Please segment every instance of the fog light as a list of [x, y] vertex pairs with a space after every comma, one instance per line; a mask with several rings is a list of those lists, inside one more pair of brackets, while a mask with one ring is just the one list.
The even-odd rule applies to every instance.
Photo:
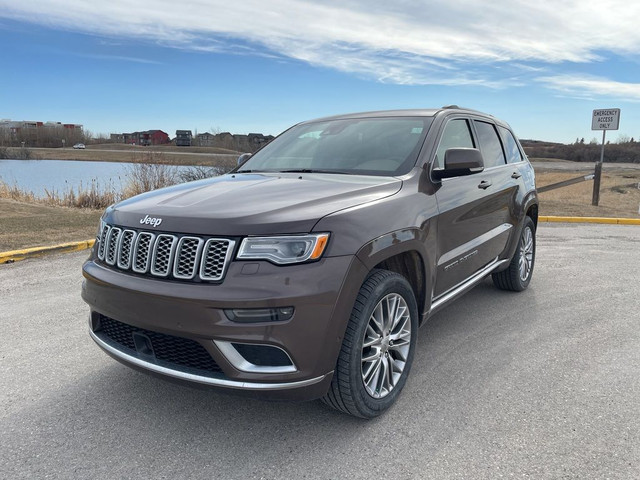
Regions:
[[228, 319], [234, 322], [243, 323], [276, 322], [281, 321], [286, 321], [291, 319], [294, 313], [294, 307], [278, 307], [276, 308], [241, 309], [225, 309], [224, 312]]

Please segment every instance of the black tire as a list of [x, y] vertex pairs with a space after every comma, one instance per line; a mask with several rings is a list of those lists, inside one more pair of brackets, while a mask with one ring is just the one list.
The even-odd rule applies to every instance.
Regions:
[[[393, 405], [405, 384], [412, 364], [417, 339], [418, 319], [417, 305], [413, 291], [407, 280], [399, 274], [385, 270], [374, 270], [369, 275], [361, 287], [348, 323], [331, 384], [328, 393], [321, 399], [324, 403], [340, 411], [360, 418], [372, 418], [378, 416]], [[384, 317], [385, 313], [389, 313], [389, 323], [381, 322], [389, 328], [382, 327], [379, 335], [377, 318]], [[365, 347], [365, 338], [370, 345]]]
[[519, 292], [525, 290], [528, 286], [532, 277], [535, 261], [535, 248], [536, 244], [535, 235], [535, 226], [531, 217], [526, 216], [522, 230], [515, 253], [507, 269], [503, 271], [492, 274], [493, 283], [499, 289]]

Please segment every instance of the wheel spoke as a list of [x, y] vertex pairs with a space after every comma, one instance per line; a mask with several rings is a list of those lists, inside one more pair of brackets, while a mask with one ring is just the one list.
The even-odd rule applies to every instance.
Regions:
[[398, 306], [398, 297], [394, 296], [387, 296], [386, 298], [387, 314], [384, 319], [384, 324], [385, 332], [388, 334], [392, 327], [392, 325], [396, 315]]
[[364, 363], [371, 362], [376, 360], [379, 356], [379, 349], [372, 349], [372, 351], [365, 357], [363, 354], [362, 361]]
[[369, 328], [370, 326], [380, 334], [384, 334], [384, 315], [383, 308], [381, 303], [379, 303], [372, 314], [369, 324]]
[[376, 383], [380, 373], [381, 363], [382, 363], [379, 358], [378, 360], [372, 363], [366, 375], [362, 375], [366, 385], [371, 389], [371, 385]]
[[378, 396], [383, 396], [390, 391], [388, 377], [389, 371], [389, 367], [388, 360], [383, 356], [380, 363], [381, 367], [380, 370], [379, 381], [376, 386], [376, 392], [380, 395]]
[[400, 367], [400, 372], [403, 370], [404, 366], [404, 362], [406, 362], [409, 349], [408, 347], [409, 343], [405, 343], [404, 345], [391, 347], [392, 354], [398, 356], [396, 357], [399, 357], [394, 360], [396, 361], [400, 360], [403, 364], [401, 369]]
[[369, 324], [365, 333], [365, 338], [363, 342], [363, 349], [367, 348], [372, 346], [381, 344], [382, 340], [382, 336], [375, 331], [370, 324]]
[[397, 309], [396, 314], [393, 320], [393, 323], [390, 329], [390, 332], [394, 332], [398, 330], [398, 326], [402, 321], [402, 324], [399, 329], [403, 329], [405, 324], [409, 317], [408, 312], [408, 308], [406, 305], [402, 305]]

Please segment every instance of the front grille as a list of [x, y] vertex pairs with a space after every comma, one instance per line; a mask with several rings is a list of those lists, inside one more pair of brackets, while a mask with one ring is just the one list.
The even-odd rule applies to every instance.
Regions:
[[157, 234], [150, 232], [122, 228], [104, 224], [98, 237], [97, 254], [98, 259], [111, 266], [141, 274], [187, 281], [203, 281], [216, 282], [222, 280], [231, 259], [235, 243], [233, 240], [227, 239], [174, 235], [165, 233]]
[[[105, 338], [118, 345], [118, 349], [130, 355], [137, 356], [134, 334], [142, 334], [150, 340], [155, 358], [158, 364], [179, 370], [194, 369], [205, 375], [219, 374], [223, 372], [204, 347], [199, 343], [193, 340], [143, 329], [126, 324], [100, 314], [98, 325], [94, 332], [105, 341]], [[144, 356], [147, 361], [148, 356]]]

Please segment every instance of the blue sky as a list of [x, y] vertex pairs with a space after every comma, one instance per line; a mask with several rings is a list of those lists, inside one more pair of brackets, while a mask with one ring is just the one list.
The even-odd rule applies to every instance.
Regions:
[[309, 2], [296, 0], [164, 1], [23, 0], [19, 2], [0, 0], [0, 64], [0, 118], [81, 123], [93, 133], [110, 133], [158, 128], [173, 135], [176, 129], [276, 134], [298, 121], [332, 114], [382, 109], [435, 107], [456, 104], [488, 112], [509, 122], [520, 137], [571, 143], [578, 137], [601, 139], [601, 134], [590, 130], [592, 109], [621, 107], [620, 131], [607, 133], [614, 142], [621, 134], [640, 139], [640, 4], [605, 0], [508, 1], [442, 0], [352, 0]]

